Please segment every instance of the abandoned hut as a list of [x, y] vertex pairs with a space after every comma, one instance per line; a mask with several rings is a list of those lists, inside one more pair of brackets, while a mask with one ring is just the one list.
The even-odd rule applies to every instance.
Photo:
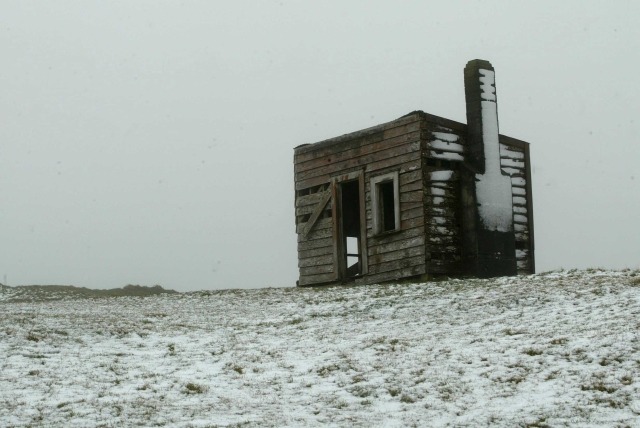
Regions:
[[390, 122], [313, 144], [305, 144], [294, 148], [296, 226], [298, 237], [299, 286], [339, 283], [373, 283], [416, 277], [423, 279], [442, 275], [489, 277], [533, 273], [535, 269], [532, 201], [529, 143], [499, 134], [494, 69], [488, 61], [474, 60], [468, 63], [464, 71], [467, 124], [416, 111]]

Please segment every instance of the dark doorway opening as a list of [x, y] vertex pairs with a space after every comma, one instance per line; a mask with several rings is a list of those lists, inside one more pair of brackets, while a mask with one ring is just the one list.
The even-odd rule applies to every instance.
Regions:
[[353, 279], [358, 276], [362, 275], [362, 268], [363, 264], [362, 251], [360, 192], [360, 185], [359, 180], [352, 180], [339, 183], [340, 203], [340, 208], [339, 212], [341, 227], [340, 251], [341, 263], [341, 277], [345, 280]]

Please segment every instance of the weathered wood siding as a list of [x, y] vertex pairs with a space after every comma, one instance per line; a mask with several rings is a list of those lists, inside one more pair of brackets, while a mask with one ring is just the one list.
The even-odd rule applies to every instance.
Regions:
[[[462, 264], [462, 222], [460, 194], [461, 190], [460, 173], [466, 154], [466, 125], [425, 114], [424, 125], [424, 183], [425, 205], [427, 273], [453, 275], [465, 273]], [[519, 140], [500, 135], [501, 167], [503, 172], [511, 177], [512, 187], [514, 228], [516, 241], [516, 255], [519, 274], [529, 274], [535, 271], [533, 232], [533, 219], [531, 191], [531, 177], [528, 144]]]
[[[296, 147], [294, 156], [296, 226], [298, 234], [298, 248], [299, 286], [338, 282], [336, 214], [332, 179], [357, 172], [361, 173], [364, 180], [364, 197], [366, 228], [366, 263], [363, 276], [356, 278], [355, 283], [373, 283], [427, 274], [461, 275], [466, 272], [463, 262], [463, 222], [465, 218], [462, 205], [463, 177], [468, 177], [470, 166], [465, 163], [467, 125], [421, 112], [414, 112], [395, 121], [314, 144]], [[519, 275], [535, 272], [529, 145], [524, 142], [500, 134], [501, 169], [511, 177], [517, 265]], [[400, 211], [400, 231], [374, 234], [371, 189], [371, 177], [398, 172]]]
[[[303, 233], [324, 195], [330, 189], [332, 177], [363, 170], [365, 187], [367, 274], [361, 279], [367, 282], [385, 281], [425, 273], [425, 261], [423, 199], [421, 161], [421, 123], [419, 114], [412, 114], [391, 122], [361, 131], [321, 142], [296, 148], [294, 153], [296, 224], [298, 235], [298, 247], [299, 285], [309, 285], [337, 281], [337, 266], [334, 241], [337, 235], [333, 225], [335, 220], [331, 216], [332, 199], [327, 203], [321, 215], [305, 237]], [[370, 187], [370, 181], [372, 177], [394, 171], [399, 173], [399, 187], [401, 231], [379, 235], [373, 235]]]
[[426, 231], [427, 274], [444, 274], [454, 275], [462, 273], [462, 240], [460, 188], [460, 170], [465, 154], [465, 139], [466, 127], [455, 122], [441, 121], [434, 122], [426, 118], [423, 125], [424, 133], [424, 151], [423, 156], [424, 172], [425, 215], [427, 224]]
[[366, 194], [366, 206], [368, 254], [369, 271], [365, 282], [379, 282], [419, 275], [425, 273], [425, 246], [422, 180], [422, 176], [419, 143], [419, 134], [417, 134], [417, 144], [412, 144], [410, 148], [410, 155], [401, 163], [396, 163], [382, 170], [374, 172], [376, 175], [392, 171], [399, 171], [400, 223], [400, 230], [396, 232], [374, 235], [371, 201], [370, 178], [374, 176], [373, 172], [365, 172]]
[[309, 232], [303, 236], [303, 232], [314, 212], [318, 209], [318, 205], [326, 193], [331, 191], [329, 182], [296, 192], [295, 204], [296, 208], [296, 230], [298, 234], [298, 265], [300, 273], [301, 285], [332, 281], [335, 277], [333, 262], [333, 230], [331, 214], [332, 202], [331, 200], [322, 208], [322, 212]]
[[511, 177], [512, 186], [513, 214], [516, 243], [516, 254], [518, 274], [530, 274], [535, 272], [533, 236], [533, 220], [531, 186], [531, 177], [528, 144], [505, 136], [500, 136], [500, 146], [501, 168], [503, 172]]

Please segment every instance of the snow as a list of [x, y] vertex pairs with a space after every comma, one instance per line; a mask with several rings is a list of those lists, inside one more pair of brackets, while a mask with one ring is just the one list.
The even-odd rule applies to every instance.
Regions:
[[516, 213], [517, 214], [527, 214], [527, 210], [525, 207], [519, 206], [514, 206], [514, 217]]
[[453, 175], [453, 171], [451, 170], [440, 170], [438, 171], [433, 171], [429, 172], [429, 180], [434, 181], [450, 181]]
[[476, 174], [476, 194], [478, 205], [478, 212], [481, 220], [487, 230], [492, 231], [507, 232], [513, 230], [511, 188], [511, 181], [509, 177], [501, 174], [500, 151], [498, 127], [497, 106], [495, 92], [495, 76], [493, 71], [480, 69], [481, 97], [481, 109], [485, 164], [485, 174]]
[[437, 139], [435, 140], [440, 140], [446, 142], [453, 143], [458, 142], [460, 138], [459, 135], [449, 132], [432, 132], [432, 135]]
[[481, 99], [488, 101], [496, 102], [495, 85], [495, 74], [493, 70], [480, 69], [479, 72], [481, 76], [479, 77], [480, 83], [481, 95]]
[[455, 134], [447, 132], [431, 132], [435, 139], [429, 142], [430, 150], [429, 157], [443, 159], [450, 161], [464, 161], [463, 151], [464, 153], [464, 147], [458, 143], [460, 137]]
[[522, 196], [526, 195], [526, 189], [523, 187], [513, 187], [512, 190], [512, 195]]
[[523, 188], [526, 184], [526, 180], [524, 178], [520, 177], [511, 177], [512, 183], [512, 185], [517, 186], [523, 186]]
[[522, 170], [517, 168], [505, 167], [506, 168], [502, 168], [502, 171], [505, 173], [503, 174], [510, 175], [517, 174], [522, 172]]
[[513, 203], [515, 204], [522, 205], [526, 205], [526, 200], [524, 197], [516, 196], [514, 197], [513, 198]]
[[430, 150], [429, 155], [429, 157], [434, 158], [442, 159], [450, 161], [464, 161], [464, 159], [463, 155], [458, 153], [452, 152], [440, 152], [432, 150]]
[[430, 142], [431, 148], [435, 150], [449, 151], [459, 153], [463, 153], [464, 149], [461, 144], [438, 140], [434, 140]]
[[518, 214], [514, 214], [514, 221], [517, 222], [524, 223], [528, 223], [528, 219], [526, 215]]
[[200, 292], [139, 298], [129, 297], [86, 299], [40, 294], [34, 298], [11, 287], [0, 291], [0, 426], [321, 426], [640, 426], [640, 271], [586, 270], [484, 280], [453, 280], [430, 283], [306, 289], [293, 288]]
[[502, 158], [516, 159], [523, 160], [524, 160], [525, 157], [524, 152], [520, 151], [516, 151], [518, 150], [511, 147], [501, 143], [500, 146], [500, 153]]

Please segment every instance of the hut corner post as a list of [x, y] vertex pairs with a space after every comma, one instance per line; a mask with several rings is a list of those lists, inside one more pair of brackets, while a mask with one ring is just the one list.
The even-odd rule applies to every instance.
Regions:
[[468, 128], [468, 168], [463, 177], [462, 201], [464, 221], [463, 256], [468, 274], [480, 277], [508, 276], [517, 274], [511, 183], [511, 178], [501, 172], [497, 108], [497, 100], [494, 68], [488, 61], [476, 59], [468, 62], [464, 71], [467, 122]]

